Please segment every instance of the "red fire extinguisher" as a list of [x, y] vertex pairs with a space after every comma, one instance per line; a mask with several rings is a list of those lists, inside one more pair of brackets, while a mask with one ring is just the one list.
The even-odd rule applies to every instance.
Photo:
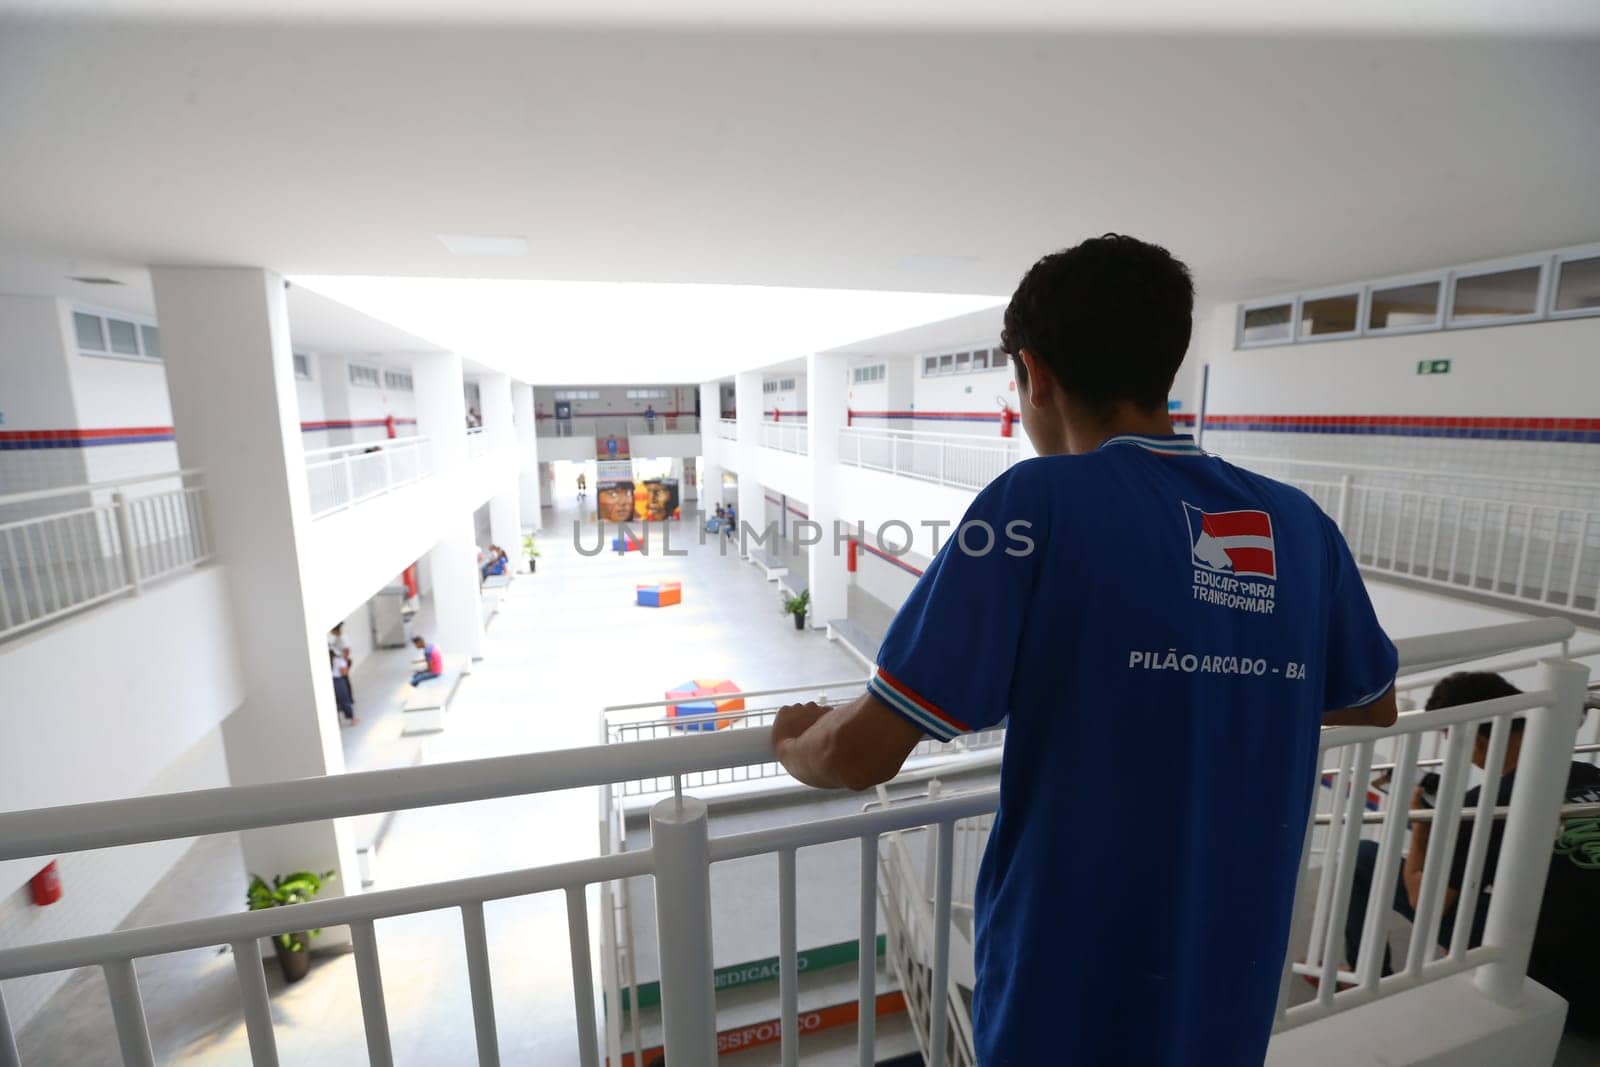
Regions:
[[35, 875], [30, 881], [30, 887], [33, 903], [38, 906], [46, 906], [59, 900], [63, 893], [56, 861], [52, 861]]
[[1013, 425], [1015, 417], [1015, 412], [1008, 405], [1002, 409], [1001, 418], [1001, 436], [1004, 438], [1009, 438], [1013, 436]]

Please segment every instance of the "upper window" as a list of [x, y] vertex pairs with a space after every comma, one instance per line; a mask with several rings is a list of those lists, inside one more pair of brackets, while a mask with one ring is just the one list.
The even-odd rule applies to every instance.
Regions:
[[113, 356], [152, 361], [159, 361], [161, 357], [158, 330], [154, 324], [137, 322], [117, 315], [105, 315], [74, 309], [73, 314], [73, 329], [78, 350], [84, 354]]
[[1238, 337], [1240, 345], [1265, 344], [1290, 341], [1292, 337], [1293, 302], [1285, 302], [1269, 305], [1244, 308]]
[[1456, 276], [1453, 285], [1450, 324], [1474, 324], [1514, 318], [1532, 317], [1539, 313], [1540, 284], [1543, 270], [1541, 264], [1522, 267]]
[[998, 369], [1003, 368], [1007, 365], [1008, 359], [1008, 355], [1004, 349], [999, 347], [996, 347], [990, 350], [989, 369]]
[[927, 356], [923, 356], [922, 371], [923, 377], [961, 374], [1002, 369], [1006, 364], [1006, 356], [1003, 350], [997, 347]]
[[102, 352], [106, 351], [104, 332], [104, 320], [97, 316], [81, 312], [74, 312], [73, 316], [78, 347], [82, 351]]
[[1359, 291], [1329, 295], [1303, 298], [1300, 304], [1299, 334], [1301, 338], [1343, 336], [1357, 333], [1360, 297]]
[[1441, 281], [1435, 280], [1382, 287], [1376, 286], [1370, 290], [1367, 318], [1367, 330], [1375, 332], [1436, 327], [1438, 323]]
[[381, 382], [380, 373], [376, 367], [352, 363], [348, 365], [349, 382], [353, 385], [364, 387], [379, 387]]
[[931, 376], [938, 373], [939, 361], [939, 356], [928, 356], [924, 358], [923, 371], [924, 376]]
[[1600, 312], [1600, 253], [1586, 257], [1568, 259], [1558, 263], [1553, 310], [1557, 313]]
[[384, 384], [387, 389], [397, 391], [413, 391], [413, 381], [411, 373], [407, 371], [391, 370], [384, 370], [383, 375]]
[[855, 384], [863, 384], [876, 382], [884, 380], [886, 373], [886, 365], [881, 363], [853, 368], [851, 381]]
[[302, 353], [292, 353], [292, 359], [294, 375], [298, 380], [312, 380], [309, 355]]

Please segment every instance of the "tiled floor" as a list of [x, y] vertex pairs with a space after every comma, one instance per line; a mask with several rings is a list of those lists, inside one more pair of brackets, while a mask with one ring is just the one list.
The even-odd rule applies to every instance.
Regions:
[[[594, 744], [599, 735], [598, 710], [607, 703], [652, 699], [686, 677], [722, 675], [752, 690], [862, 674], [859, 664], [817, 632], [798, 633], [780, 612], [777, 593], [757, 569], [692, 536], [699, 523], [687, 518], [673, 530], [674, 556], [630, 554], [581, 556], [574, 545], [572, 514], [547, 514], [538, 573], [517, 578], [488, 629], [484, 660], [462, 684], [445, 732], [427, 741], [426, 760], [436, 762]], [[547, 864], [597, 854], [595, 790], [588, 789], [399, 813], [380, 851], [378, 889]], [[502, 1057], [507, 1064], [568, 1064], [576, 1055], [564, 902], [548, 895], [488, 904], [487, 915]], [[396, 1063], [429, 1067], [476, 1062], [459, 916], [446, 910], [377, 923]], [[138, 967], [159, 1062], [204, 1065], [249, 1063], [229, 956], [212, 949], [141, 962]], [[316, 961], [311, 976], [272, 998], [280, 1053], [284, 1064], [357, 1064], [367, 1060], [352, 956], [336, 952]], [[75, 977], [19, 1036], [24, 1065], [98, 1065], [118, 1062], [102, 980], [96, 971]], [[130, 926], [231, 911], [240, 906], [244, 873], [234, 839], [226, 836], [199, 840], [163, 888], [140, 904]], [[359, 666], [355, 683], [362, 725], [344, 734], [350, 768], [391, 765], [390, 716], [377, 713], [384, 700], [396, 699], [401, 675], [372, 655]], [[669, 577], [684, 582], [684, 604], [660, 610], [634, 606], [634, 583]], [[582, 543], [596, 542], [590, 525]]]

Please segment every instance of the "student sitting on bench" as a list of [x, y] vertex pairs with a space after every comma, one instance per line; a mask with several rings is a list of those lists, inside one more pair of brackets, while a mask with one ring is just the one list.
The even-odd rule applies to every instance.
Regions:
[[413, 644], [422, 651], [425, 663], [423, 669], [418, 671], [412, 676], [410, 684], [415, 688], [420, 682], [439, 677], [444, 671], [442, 654], [435, 645], [428, 643], [423, 636], [418, 635], [413, 638]]

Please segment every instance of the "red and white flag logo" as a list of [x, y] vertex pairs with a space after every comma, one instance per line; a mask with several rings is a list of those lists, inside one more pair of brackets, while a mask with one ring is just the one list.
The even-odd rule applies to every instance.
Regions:
[[1272, 579], [1276, 577], [1275, 553], [1271, 519], [1265, 511], [1251, 509], [1211, 513], [1184, 503], [1190, 536], [1193, 565], [1212, 571], [1236, 575], [1249, 575]]

